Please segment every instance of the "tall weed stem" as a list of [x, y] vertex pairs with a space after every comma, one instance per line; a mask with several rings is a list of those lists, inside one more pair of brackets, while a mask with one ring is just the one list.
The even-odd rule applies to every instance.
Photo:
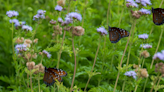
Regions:
[[[126, 44], [123, 54], [121, 59], [119, 67], [120, 66], [121, 67], [122, 66], [122, 62], [126, 51], [128, 46], [131, 35], [131, 31], [133, 34], [133, 32], [135, 28], [136, 23], [136, 19], [135, 22], [132, 23], [132, 25], [130, 32], [127, 43]], [[120, 71], [118, 71], [117, 78], [116, 79], [115, 86], [113, 92], [115, 92], [117, 86], [118, 78], [119, 80]], [[133, 26], [134, 24], [134, 28], [133, 27], [132, 29]]]
[[72, 88], [74, 83], [76, 71], [76, 52], [75, 54], [76, 50], [75, 52], [74, 41], [74, 35], [72, 33], [72, 44], [74, 56], [75, 62], [74, 68], [74, 72], [72, 81], [71, 88], [70, 92], [72, 92]]
[[[161, 40], [163, 33], [164, 29], [162, 27], [164, 27], [164, 26], [161, 26], [161, 32], [160, 35], [157, 47], [155, 53], [157, 53]], [[152, 69], [154, 61], [154, 60], [153, 58], [151, 64], [150, 69]]]
[[61, 57], [62, 49], [65, 37], [65, 35], [66, 31], [64, 31], [63, 37], [60, 50], [58, 55], [58, 59], [57, 68], [59, 68], [60, 59]]
[[[94, 61], [91, 72], [92, 73], [96, 62], [97, 56], [99, 51], [101, 39], [101, 37], [99, 38], [99, 42], [98, 46], [94, 60]], [[90, 76], [85, 87], [84, 92], [85, 92], [87, 88], [87, 84], [88, 85], [91, 78]]]

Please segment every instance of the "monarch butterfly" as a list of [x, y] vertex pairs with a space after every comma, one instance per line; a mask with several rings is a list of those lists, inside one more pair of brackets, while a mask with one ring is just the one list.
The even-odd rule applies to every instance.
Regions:
[[45, 72], [43, 80], [46, 85], [49, 86], [53, 85], [57, 79], [60, 83], [62, 80], [61, 76], [62, 77], [63, 77], [67, 75], [67, 72], [62, 70], [63, 69], [51, 68], [46, 68], [45, 66]]
[[154, 24], [158, 25], [162, 25], [164, 22], [164, 9], [160, 8], [155, 8], [157, 9], [152, 8], [153, 18], [153, 20]]
[[123, 29], [121, 29], [116, 27], [112, 27], [108, 26], [109, 34], [109, 38], [112, 44], [113, 43], [117, 43], [120, 39], [124, 37], [128, 37], [129, 36], [129, 32]]

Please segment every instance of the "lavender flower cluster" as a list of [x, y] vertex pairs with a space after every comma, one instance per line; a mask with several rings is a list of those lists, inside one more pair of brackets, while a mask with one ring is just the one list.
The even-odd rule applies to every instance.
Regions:
[[126, 71], [124, 75], [129, 77], [133, 77], [134, 79], [138, 78], [136, 77], [137, 75], [135, 71], [127, 71], [127, 73]]
[[59, 5], [58, 4], [55, 8], [55, 10], [60, 11], [62, 11], [63, 7]]
[[149, 35], [147, 34], [142, 34], [137, 36], [140, 37], [138, 38], [144, 39], [144, 40], [148, 38]]
[[11, 18], [14, 17], [18, 16], [20, 14], [18, 12], [13, 10], [14, 11], [11, 10], [9, 11], [8, 12], [7, 10], [6, 15]]
[[99, 27], [98, 29], [97, 27], [97, 32], [101, 34], [102, 35], [107, 35], [108, 34], [105, 28], [103, 27]]
[[[126, 4], [127, 7], [131, 6], [131, 7], [138, 7], [138, 4], [141, 4], [141, 5], [146, 6], [146, 5], [151, 5], [151, 1], [150, 0], [135, 0], [135, 1], [134, 0], [126, 0], [128, 3]], [[137, 4], [137, 3], [139, 3]]]
[[17, 54], [23, 51], [26, 51], [27, 50], [27, 46], [23, 44], [17, 44], [15, 47], [16, 52]]
[[44, 55], [45, 54], [48, 58], [51, 58], [51, 54], [45, 50], [42, 51]]
[[35, 20], [44, 19], [45, 17], [45, 12], [47, 11], [43, 10], [38, 10], [36, 15], [33, 16], [33, 20]]
[[160, 51], [162, 52], [156, 52], [158, 53], [154, 54], [153, 59], [155, 60], [160, 59], [158, 60], [163, 60], [164, 62], [164, 50]]

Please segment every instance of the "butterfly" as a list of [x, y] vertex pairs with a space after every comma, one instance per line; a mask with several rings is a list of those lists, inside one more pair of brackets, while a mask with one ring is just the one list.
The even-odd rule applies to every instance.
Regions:
[[47, 86], [50, 86], [54, 84], [57, 79], [60, 83], [62, 80], [61, 76], [62, 77], [63, 77], [67, 75], [67, 72], [62, 70], [63, 69], [51, 68], [46, 68], [45, 66], [45, 72], [44, 76], [43, 81]]
[[120, 39], [124, 37], [128, 37], [129, 36], [129, 32], [123, 29], [121, 29], [116, 27], [112, 27], [108, 26], [109, 34], [109, 38], [112, 44], [113, 43], [117, 43]]
[[157, 9], [152, 8], [153, 18], [153, 20], [154, 24], [158, 25], [162, 25], [164, 22], [164, 9], [160, 8], [155, 8]]

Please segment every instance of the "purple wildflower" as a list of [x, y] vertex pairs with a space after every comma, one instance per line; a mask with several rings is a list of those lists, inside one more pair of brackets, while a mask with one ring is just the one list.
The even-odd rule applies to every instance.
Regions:
[[24, 30], [28, 31], [32, 31], [32, 27], [27, 25], [23, 25], [22, 28]]
[[135, 2], [134, 0], [127, 0], [128, 3], [126, 5], [127, 7], [131, 6], [132, 7], [138, 7], [138, 6]]
[[103, 27], [99, 27], [98, 29], [97, 27], [97, 32], [101, 33], [101, 35], [107, 35], [108, 34], [105, 28]]
[[143, 8], [139, 10], [142, 14], [151, 14], [151, 11], [146, 9], [143, 9]]
[[16, 53], [23, 52], [21, 51], [26, 51], [27, 50], [27, 46], [23, 44], [18, 44], [15, 46], [16, 52]]
[[59, 5], [58, 4], [55, 8], [55, 10], [60, 11], [62, 11], [63, 7]]
[[18, 20], [16, 19], [10, 19], [9, 21], [10, 23], [14, 23], [15, 27], [20, 26], [20, 24]]
[[158, 53], [154, 54], [153, 59], [156, 60], [157, 59], [164, 60], [164, 51], [163, 49], [161, 54], [161, 52], [156, 52]]
[[147, 39], [148, 38], [148, 34], [142, 34], [137, 36], [142, 39]]
[[151, 1], [149, 0], [137, 0], [134, 2], [140, 3], [144, 6], [149, 5], [151, 5]]
[[81, 14], [74, 12], [69, 13], [66, 17], [69, 18], [74, 18], [80, 21], [82, 20], [82, 18]]
[[130, 77], [134, 77], [132, 78], [136, 79], [136, 75], [137, 75], [135, 71], [127, 71], [127, 73], [126, 71], [124, 75]]
[[63, 21], [63, 19], [62, 18], [58, 18], [58, 22], [62, 23]]
[[46, 11], [45, 10], [41, 10], [41, 9], [37, 11], [37, 14], [42, 15], [44, 15]]
[[48, 58], [51, 58], [51, 54], [45, 50], [41, 51], [46, 55], [47, 55]]
[[45, 19], [45, 12], [47, 11], [43, 10], [38, 10], [36, 15], [33, 16], [33, 20]]
[[64, 23], [67, 24], [74, 22], [72, 21], [74, 20], [68, 17], [66, 17]]
[[9, 10], [11, 11], [7, 11], [6, 14], [7, 16], [11, 18], [11, 17], [15, 17], [19, 15], [19, 13], [18, 12], [13, 10], [14, 11]]
[[143, 49], [152, 48], [152, 45], [148, 44], [143, 44], [142, 46], [142, 44], [139, 46], [145, 48]]

